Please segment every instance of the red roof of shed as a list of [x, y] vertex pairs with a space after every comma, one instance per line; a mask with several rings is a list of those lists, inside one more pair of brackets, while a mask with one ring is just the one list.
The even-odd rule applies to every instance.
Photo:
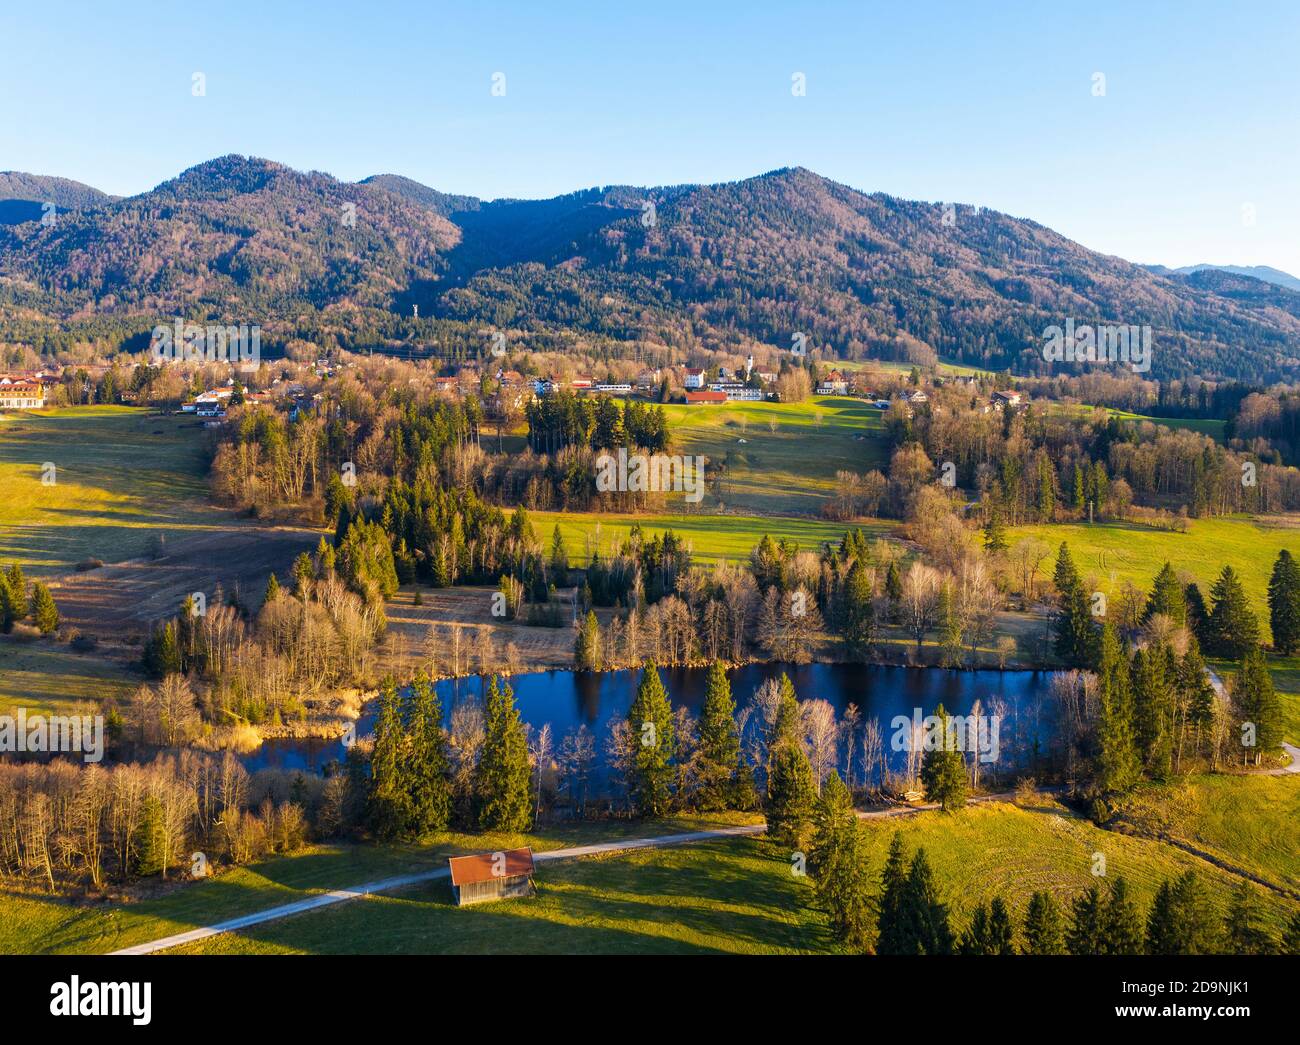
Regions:
[[531, 848], [526, 847], [494, 853], [485, 853], [448, 859], [452, 884], [458, 886], [488, 881], [498, 878], [530, 875], [535, 871]]

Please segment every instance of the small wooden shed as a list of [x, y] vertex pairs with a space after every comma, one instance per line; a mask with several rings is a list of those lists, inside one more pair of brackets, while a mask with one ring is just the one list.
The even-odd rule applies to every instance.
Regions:
[[448, 858], [453, 893], [459, 906], [507, 898], [532, 896], [536, 893], [533, 880], [534, 862], [531, 848], [526, 847], [510, 850]]

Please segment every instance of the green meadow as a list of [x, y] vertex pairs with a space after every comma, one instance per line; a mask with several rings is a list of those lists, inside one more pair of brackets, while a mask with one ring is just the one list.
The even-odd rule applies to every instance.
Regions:
[[[739, 838], [663, 850], [647, 850], [540, 865], [537, 897], [463, 909], [455, 907], [446, 881], [434, 882], [221, 936], [177, 949], [185, 953], [778, 953], [835, 951], [807, 880], [793, 875], [788, 854], [761, 838]], [[870, 868], [878, 876], [894, 831], [901, 831], [909, 853], [924, 845], [958, 931], [965, 925], [976, 903], [1002, 895], [1020, 924], [1030, 894], [1039, 888], [1054, 893], [1063, 905], [1097, 881], [1098, 853], [1105, 857], [1102, 883], [1124, 875], [1138, 903], [1148, 905], [1162, 880], [1194, 868], [1204, 877], [1221, 912], [1238, 877], [1178, 848], [1157, 841], [1102, 829], [1050, 799], [1040, 797], [1022, 806], [997, 802], [949, 814], [925, 813], [909, 818], [863, 822]], [[1276, 935], [1298, 904], [1274, 892], [1259, 890], [1269, 929]], [[1267, 796], [1256, 795], [1238, 806], [1238, 811], [1253, 811]]]
[[48, 714], [67, 713], [79, 704], [88, 703], [98, 709], [105, 698], [123, 704], [139, 681], [118, 663], [93, 653], [78, 653], [50, 639], [35, 639], [15, 635], [0, 637], [0, 715], [20, 706], [27, 708], [29, 714]]
[[701, 406], [669, 405], [664, 407], [672, 436], [672, 452], [687, 455], [705, 455], [712, 467], [724, 467], [725, 473], [720, 492], [709, 489], [702, 504], [715, 509], [720, 501], [726, 508], [763, 514], [778, 513], [816, 516], [823, 502], [834, 493], [836, 471], [846, 470], [859, 473], [886, 466], [881, 412], [859, 399], [843, 397], [814, 397], [799, 403], [743, 402]]
[[7, 494], [0, 502], [0, 562], [21, 561], [31, 574], [58, 573], [91, 556], [110, 563], [144, 554], [154, 533], [205, 525], [217, 517], [217, 509], [207, 507], [206, 458], [200, 429], [193, 418], [156, 415], [140, 407], [94, 406], [0, 415], [0, 480]]
[[[1264, 518], [1233, 517], [1191, 520], [1185, 534], [1133, 523], [1059, 524], [1019, 527], [1009, 531], [1010, 544], [1023, 537], [1033, 537], [1057, 547], [1063, 542], [1068, 544], [1075, 562], [1086, 582], [1092, 576], [1101, 591], [1113, 598], [1127, 581], [1149, 591], [1155, 575], [1166, 561], [1196, 581], [1208, 603], [1212, 584], [1224, 566], [1230, 564], [1239, 576], [1267, 635], [1267, 585], [1275, 558], [1284, 547], [1300, 554], [1300, 530], [1282, 521], [1274, 522]], [[1055, 552], [1045, 567], [1049, 572], [1055, 560]]]
[[550, 536], [557, 522], [572, 566], [585, 565], [592, 551], [613, 552], [637, 524], [647, 536], [669, 530], [686, 539], [695, 561], [745, 561], [763, 535], [794, 541], [802, 550], [817, 551], [824, 541], [838, 542], [850, 525], [871, 534], [885, 535], [893, 530], [892, 524], [876, 521], [848, 524], [802, 518], [696, 514], [648, 514], [644, 515], [564, 512], [530, 512], [529, 517], [545, 546], [549, 548]]

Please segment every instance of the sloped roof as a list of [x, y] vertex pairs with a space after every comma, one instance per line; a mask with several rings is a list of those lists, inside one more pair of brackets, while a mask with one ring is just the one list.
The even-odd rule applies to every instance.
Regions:
[[496, 878], [512, 877], [532, 874], [534, 870], [532, 848], [525, 847], [493, 853], [485, 853], [448, 859], [452, 885], [458, 886], [490, 881]]

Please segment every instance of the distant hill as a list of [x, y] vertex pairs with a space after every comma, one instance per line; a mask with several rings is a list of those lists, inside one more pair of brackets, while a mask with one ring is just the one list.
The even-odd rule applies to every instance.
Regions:
[[1215, 270], [1253, 278], [1300, 292], [1300, 279], [1280, 270], [1267, 266], [1245, 266], [1200, 264], [1172, 270], [1180, 274], [1187, 275], [1207, 270]]
[[937, 359], [1040, 372], [1043, 329], [1062, 322], [1152, 325], [1155, 350], [1151, 376], [1200, 375], [1258, 381], [1300, 373], [1300, 292], [1225, 271], [1159, 272], [1090, 250], [1030, 220], [965, 205], [953, 207], [861, 192], [797, 167], [720, 185], [592, 188], [547, 200], [493, 200], [446, 194], [397, 175], [377, 175], [356, 184], [254, 158], [229, 155], [197, 166], [149, 192], [65, 216], [52, 227], [30, 223], [0, 229], [0, 338], [36, 340], [45, 335], [32, 315], [143, 330], [156, 315], [197, 311], [277, 328], [286, 336], [333, 339], [350, 347], [409, 345], [414, 339], [459, 359], [483, 349], [482, 329], [508, 329], [527, 343], [633, 342], [722, 347], [758, 340], [788, 348], [796, 331], [833, 356], [923, 362]]
[[10, 225], [43, 218], [46, 203], [53, 204], [57, 211], [84, 209], [112, 202], [115, 198], [92, 187], [69, 179], [10, 171], [0, 172], [0, 225]]

